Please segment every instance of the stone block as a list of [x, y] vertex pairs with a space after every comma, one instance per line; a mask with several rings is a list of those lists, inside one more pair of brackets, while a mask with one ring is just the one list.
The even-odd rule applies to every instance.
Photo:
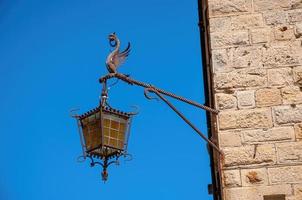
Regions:
[[211, 0], [213, 1], [209, 1], [209, 14], [210, 16], [223, 15], [235, 14], [242, 13], [250, 12], [252, 8], [252, 2], [249, 0], [234, 0], [230, 1], [220, 0]]
[[296, 138], [297, 140], [301, 140], [302, 138], [302, 123], [297, 123], [299, 124], [295, 124], [294, 127]]
[[283, 104], [301, 104], [302, 102], [302, 93], [300, 87], [292, 85], [290, 86], [288, 86], [281, 89], [282, 98], [283, 100]]
[[263, 14], [249, 14], [247, 15], [241, 15], [233, 17], [231, 17], [231, 29], [236, 30], [252, 28], [256, 27], [260, 27], [264, 25], [264, 21], [262, 15]]
[[231, 59], [232, 52], [228, 49], [217, 49], [212, 51], [212, 65], [215, 72], [226, 72], [234, 70], [230, 67], [232, 67], [232, 57]]
[[[276, 144], [276, 148], [277, 152], [278, 160], [279, 163], [301, 163], [302, 165], [302, 142], [292, 142], [288, 143], [280, 143]], [[302, 174], [302, 171], [301, 172]]]
[[263, 200], [263, 196], [268, 195], [283, 194], [287, 195], [291, 195], [292, 191], [291, 185], [289, 184], [281, 184], [283, 185], [265, 186], [243, 187], [239, 188], [228, 188], [224, 190], [225, 196], [224, 200]]
[[296, 38], [302, 38], [302, 22], [300, 23], [298, 23], [296, 24], [295, 35]]
[[275, 121], [278, 125], [286, 124], [290, 124], [302, 122], [302, 107], [300, 106], [277, 106], [279, 107], [275, 107], [273, 110]]
[[242, 169], [241, 172], [242, 186], [247, 186], [264, 185], [268, 185], [268, 181], [267, 170], [264, 168], [260, 168], [256, 169]]
[[223, 173], [223, 175], [224, 185], [228, 187], [232, 187], [241, 186], [241, 182], [240, 171], [238, 170], [225, 170]]
[[260, 89], [258, 90], [257, 90], [255, 95], [256, 97], [256, 103], [257, 107], [272, 106], [278, 105], [282, 104], [282, 100], [281, 96], [280, 91], [279, 89]]
[[271, 25], [286, 24], [288, 21], [288, 16], [286, 12], [284, 11], [267, 11], [263, 13], [264, 20], [267, 25]]
[[240, 109], [249, 108], [254, 108], [255, 106], [255, 91], [251, 90], [253, 91], [240, 91], [236, 92], [237, 97], [238, 101], [238, 106]]
[[238, 131], [222, 131], [224, 132], [219, 132], [219, 146], [222, 147], [232, 147], [241, 146], [242, 144], [241, 137], [241, 133]]
[[302, 0], [291, 0], [291, 8], [293, 9], [302, 8]]
[[233, 67], [235, 68], [256, 67], [258, 68], [263, 65], [262, 64], [263, 51], [261, 47], [239, 47], [233, 49]]
[[302, 66], [297, 66], [299, 67], [294, 67], [293, 70], [293, 76], [295, 84], [299, 85], [301, 88], [302, 84]]
[[295, 37], [294, 33], [294, 29], [293, 27], [282, 25], [284, 26], [279, 26], [274, 28], [274, 33], [275, 39], [281, 41], [290, 40], [294, 38]]
[[254, 7], [255, 11], [259, 11], [276, 10], [280, 9], [289, 8], [290, 6], [290, 1], [288, 0], [271, 0], [273, 1], [265, 0], [254, 0]]
[[221, 32], [221, 30], [231, 30], [231, 18], [229, 17], [220, 17], [216, 18], [210, 18], [209, 20], [210, 28], [210, 32]]
[[284, 86], [289, 85], [293, 83], [292, 69], [288, 67], [289, 68], [284, 68], [268, 69], [267, 74], [268, 72], [268, 85], [271, 86]]
[[265, 50], [264, 53], [264, 57], [263, 61], [264, 65], [269, 67], [280, 66], [290, 66], [299, 64], [299, 62], [298, 55], [294, 54], [294, 52], [291, 48], [290, 46], [282, 46], [278, 47], [274, 46], [275, 47], [270, 47]]
[[267, 85], [267, 74], [265, 69], [239, 69], [230, 72], [224, 73], [216, 73], [214, 77], [215, 87], [217, 89], [242, 88], [249, 87], [255, 87], [260, 86], [262, 87]]
[[294, 10], [288, 13], [289, 21], [292, 22], [302, 22], [302, 9], [298, 9], [300, 10]]
[[217, 95], [216, 93], [216, 102], [217, 102], [216, 104], [219, 110], [230, 109], [236, 109], [237, 107], [237, 100], [235, 96], [231, 94], [218, 93]]
[[293, 185], [294, 191], [294, 195], [301, 198], [302, 200], [302, 184], [295, 184]]
[[248, 32], [246, 29], [245, 31], [241, 31], [223, 32], [215, 32], [211, 34], [211, 42], [212, 48], [224, 47], [233, 46], [245, 45], [249, 44], [249, 37]]
[[248, 130], [242, 131], [243, 138], [243, 142], [246, 143], [252, 143], [252, 144], [256, 143], [269, 142], [273, 141], [275, 142], [279, 141], [283, 141], [287, 140], [290, 141], [294, 140], [295, 136], [294, 130], [293, 127], [278, 127], [274, 128], [265, 130], [261, 129], [253, 130]]
[[236, 166], [241, 166], [257, 164], [272, 164], [276, 162], [275, 148], [273, 144], [266, 144], [264, 145], [260, 145], [256, 146], [252, 145], [237, 147], [227, 147], [223, 149], [225, 157], [224, 158], [224, 165], [225, 167]]
[[219, 127], [221, 130], [228, 129], [249, 128], [268, 128], [272, 127], [272, 121], [271, 110], [269, 109], [255, 109], [251, 110], [247, 110], [229, 111], [221, 112], [219, 115]]
[[250, 30], [251, 38], [252, 43], [255, 44], [262, 43], [266, 43], [270, 41], [271, 29], [269, 28], [255, 28], [257, 29], [252, 29]]
[[287, 167], [268, 168], [268, 174], [270, 178], [269, 179], [270, 184], [274, 184], [293, 183], [302, 183], [302, 166], [285, 166]]

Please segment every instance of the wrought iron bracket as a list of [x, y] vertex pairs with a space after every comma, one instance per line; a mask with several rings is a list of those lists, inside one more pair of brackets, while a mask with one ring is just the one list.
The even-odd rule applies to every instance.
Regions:
[[104, 87], [104, 83], [106, 85], [107, 80], [112, 78], [116, 78], [125, 82], [131, 85], [135, 85], [137, 86], [144, 87], [145, 88], [144, 93], [145, 97], [150, 100], [153, 99], [159, 99], [149, 96], [147, 92], [151, 92], [155, 94], [163, 101], [179, 116], [196, 132], [214, 149], [218, 152], [218, 153], [223, 155], [223, 153], [216, 144], [209, 139], [195, 126], [179, 111], [177, 110], [175, 106], [166, 99], [163, 95], [168, 96], [175, 99], [186, 103], [199, 108], [203, 109], [216, 115], [219, 113], [219, 110], [214, 109], [196, 102], [180, 96], [174, 94], [158, 88], [150, 84], [138, 81], [131, 78], [127, 75], [122, 74], [118, 73], [110, 73], [100, 78], [99, 81]]

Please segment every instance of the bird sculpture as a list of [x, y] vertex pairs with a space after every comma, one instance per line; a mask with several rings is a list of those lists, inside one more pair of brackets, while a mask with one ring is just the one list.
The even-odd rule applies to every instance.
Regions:
[[117, 73], [117, 69], [120, 65], [124, 63], [130, 52], [130, 44], [128, 41], [128, 45], [124, 51], [120, 52], [120, 41], [114, 32], [108, 36], [109, 42], [111, 47], [114, 47], [114, 49], [108, 56], [106, 60], [106, 66], [109, 73]]

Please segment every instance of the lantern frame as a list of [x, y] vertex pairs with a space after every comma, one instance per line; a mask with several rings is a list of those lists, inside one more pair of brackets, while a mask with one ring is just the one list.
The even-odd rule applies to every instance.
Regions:
[[[92, 157], [96, 158], [103, 159], [118, 157], [121, 155], [127, 154], [127, 150], [128, 144], [133, 113], [129, 113], [118, 110], [108, 106], [99, 106], [77, 117], [78, 121], [80, 136], [83, 152], [83, 157]], [[110, 122], [119, 122], [120, 127], [122, 123], [125, 127], [124, 130], [120, 129], [116, 130], [119, 135], [123, 134], [123, 138], [121, 139], [117, 137], [111, 137], [111, 140], [116, 140], [116, 143], [119, 142], [119, 144], [114, 145], [104, 141], [105, 139], [105, 129], [109, 129], [109, 131], [116, 131], [111, 127], [104, 127], [104, 120], [110, 120]], [[94, 125], [94, 129], [90, 127]], [[111, 132], [108, 133], [111, 134]]]

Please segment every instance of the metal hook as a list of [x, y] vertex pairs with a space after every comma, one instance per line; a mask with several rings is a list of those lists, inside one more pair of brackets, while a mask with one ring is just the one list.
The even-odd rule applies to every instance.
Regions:
[[133, 115], [137, 115], [138, 114], [140, 109], [139, 106], [135, 105], [130, 106], [132, 107], [134, 111], [133, 111], [128, 114]]
[[148, 94], [151, 92], [155, 93], [154, 92], [154, 89], [150, 87], [149, 88], [145, 88], [144, 91], [144, 95], [147, 99], [151, 100], [155, 100], [159, 101], [160, 100], [156, 97], [152, 97]]

